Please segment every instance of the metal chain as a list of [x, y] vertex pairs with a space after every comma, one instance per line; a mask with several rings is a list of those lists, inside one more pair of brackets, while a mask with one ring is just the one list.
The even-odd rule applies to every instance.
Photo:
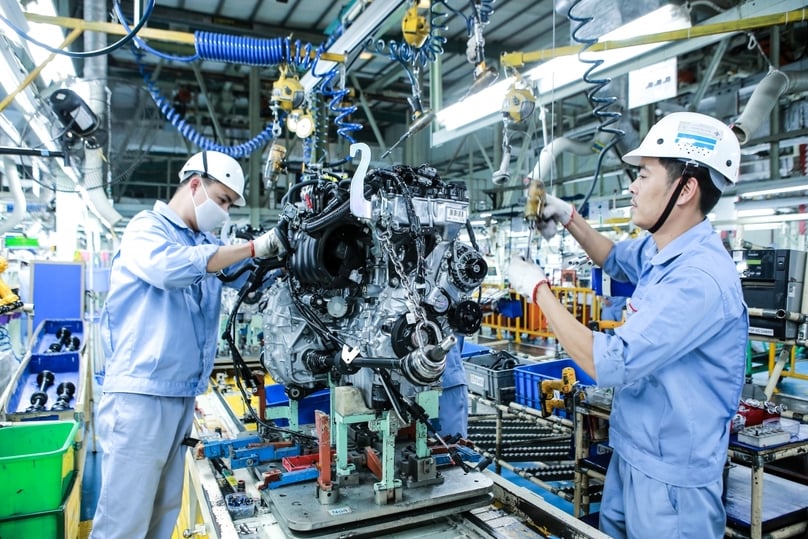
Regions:
[[756, 49], [759, 53], [768, 66], [770, 71], [774, 69], [774, 67], [769, 57], [765, 52], [752, 32], [747, 32], [747, 49], [751, 51]]
[[392, 261], [395, 271], [402, 284], [403, 289], [407, 298], [409, 311], [417, 320], [419, 324], [425, 324], [428, 322], [425, 311], [421, 305], [420, 296], [410, 280], [407, 277], [402, 263], [396, 255], [395, 250], [390, 239], [392, 235], [388, 225], [387, 230], [377, 232], [380, 243], [388, 259]]

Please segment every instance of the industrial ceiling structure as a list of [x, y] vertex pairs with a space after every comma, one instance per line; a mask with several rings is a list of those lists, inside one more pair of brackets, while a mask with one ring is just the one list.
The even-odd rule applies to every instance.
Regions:
[[[242, 215], [256, 225], [274, 220], [284, 191], [312, 166], [352, 172], [350, 141], [367, 143], [372, 151], [371, 166], [429, 163], [446, 179], [466, 182], [475, 211], [507, 216], [520, 214], [527, 176], [538, 174], [557, 194], [574, 200], [619, 205], [632, 178], [618, 157], [633, 147], [657, 117], [676, 110], [701, 111], [735, 124], [749, 107], [738, 133], [744, 137], [741, 183], [729, 196], [775, 188], [785, 189], [783, 212], [797, 211], [806, 183], [808, 28], [805, 0], [758, 1], [716, 0], [623, 2], [618, 0], [445, 0], [441, 1], [355, 0], [336, 3], [313, 0], [161, 0], [141, 3], [55, 0], [52, 17], [34, 14], [47, 1], [2, 0], [4, 18], [29, 34], [23, 37], [4, 23], [0, 114], [5, 178], [19, 173], [30, 207], [48, 208], [54, 192], [76, 190], [100, 208], [101, 220], [118, 230], [134, 212], [172, 194], [177, 173], [187, 156], [201, 148], [233, 150], [248, 172], [249, 206]], [[56, 47], [78, 54], [110, 47], [141, 20], [140, 39], [100, 55], [70, 58], [75, 75], [47, 80], [31, 39], [56, 34]], [[52, 96], [61, 89], [79, 89], [82, 83], [91, 85], [89, 102], [100, 124], [91, 137], [65, 137], [70, 129], [59, 119]], [[299, 112], [311, 114], [316, 127], [312, 136], [300, 138], [286, 121]], [[295, 60], [296, 70], [274, 60], [276, 53]], [[765, 193], [742, 202], [749, 205], [772, 198]], [[3, 182], [3, 196], [12, 199], [7, 180]]]

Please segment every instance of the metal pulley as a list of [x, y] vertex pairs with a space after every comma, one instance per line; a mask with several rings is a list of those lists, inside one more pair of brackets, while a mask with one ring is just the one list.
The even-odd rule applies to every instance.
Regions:
[[301, 108], [294, 108], [287, 117], [286, 121], [287, 127], [291, 132], [295, 133], [298, 138], [304, 139], [310, 136], [314, 132], [315, 126], [315, 122], [313, 116], [307, 109]]
[[296, 109], [301, 109], [305, 102], [305, 90], [297, 76], [287, 77], [288, 68], [285, 66], [281, 66], [279, 79], [273, 83], [273, 87], [271, 95], [271, 102], [273, 107], [279, 107], [287, 112]]
[[430, 30], [430, 26], [429, 19], [423, 14], [429, 12], [429, 2], [420, 2], [416, 1], [408, 8], [402, 20], [402, 31], [404, 40], [411, 46], [415, 48], [419, 48], [423, 46], [429, 36]]
[[534, 112], [536, 99], [530, 87], [522, 83], [518, 80], [508, 90], [503, 101], [501, 111], [503, 115], [513, 122], [521, 122], [528, 118]]

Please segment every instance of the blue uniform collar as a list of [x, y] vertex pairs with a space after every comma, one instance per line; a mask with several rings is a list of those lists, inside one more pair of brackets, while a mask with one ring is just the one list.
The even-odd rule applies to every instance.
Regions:
[[186, 228], [190, 229], [188, 226], [180, 216], [164, 202], [157, 200], [154, 205], [153, 210], [180, 228]]
[[654, 255], [650, 262], [653, 264], [664, 264], [677, 257], [685, 251], [692, 245], [702, 243], [702, 240], [712, 234], [713, 230], [711, 222], [706, 218], [698, 224], [694, 226], [669, 243], [663, 250]]
[[163, 217], [177, 227], [186, 230], [193, 237], [196, 244], [200, 244], [204, 243], [213, 244], [217, 244], [216, 236], [209, 232], [197, 232], [190, 228], [180, 216], [166, 203], [158, 200], [154, 203], [153, 211]]

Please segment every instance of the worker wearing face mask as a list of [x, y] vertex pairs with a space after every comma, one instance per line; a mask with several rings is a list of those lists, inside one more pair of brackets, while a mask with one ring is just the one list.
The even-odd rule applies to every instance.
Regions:
[[[179, 511], [184, 477], [185, 438], [191, 433], [195, 397], [207, 389], [219, 337], [222, 282], [215, 274], [222, 269], [231, 274], [253, 257], [264, 258], [280, 256], [285, 252], [284, 241], [276, 228], [247, 243], [224, 245], [212, 232], [224, 223], [232, 206], [243, 206], [245, 180], [240, 164], [226, 154], [206, 150], [190, 157], [179, 172], [180, 184], [168, 204], [158, 200], [152, 209], [139, 212], [127, 226], [111, 265], [109, 292], [99, 321], [106, 359], [103, 392], [96, 417], [96, 428], [103, 453], [101, 487], [91, 535], [93, 539], [140, 538], [168, 539], [172, 535]], [[228, 285], [240, 288], [248, 273]]]
[[639, 167], [637, 178], [630, 184], [632, 223], [651, 234], [616, 243], [593, 229], [568, 203], [548, 195], [542, 217], [552, 224], [541, 228], [545, 237], [554, 235], [557, 223], [563, 225], [597, 265], [614, 279], [637, 285], [626, 305], [626, 321], [611, 334], [591, 331], [575, 319], [555, 297], [541, 268], [516, 257], [512, 258], [509, 273], [511, 286], [541, 308], [556, 336], [572, 359], [600, 385], [615, 388], [610, 417], [609, 443], [614, 449], [605, 480], [600, 511], [600, 529], [613, 538], [722, 538], [727, 517], [722, 502], [722, 473], [727, 457], [730, 421], [736, 412], [744, 379], [748, 320], [739, 278], [733, 261], [706, 216], [719, 199], [723, 189], [737, 180], [740, 157], [738, 139], [723, 122], [698, 113], [673, 113], [654, 125], [639, 147], [622, 157], [626, 163]]

